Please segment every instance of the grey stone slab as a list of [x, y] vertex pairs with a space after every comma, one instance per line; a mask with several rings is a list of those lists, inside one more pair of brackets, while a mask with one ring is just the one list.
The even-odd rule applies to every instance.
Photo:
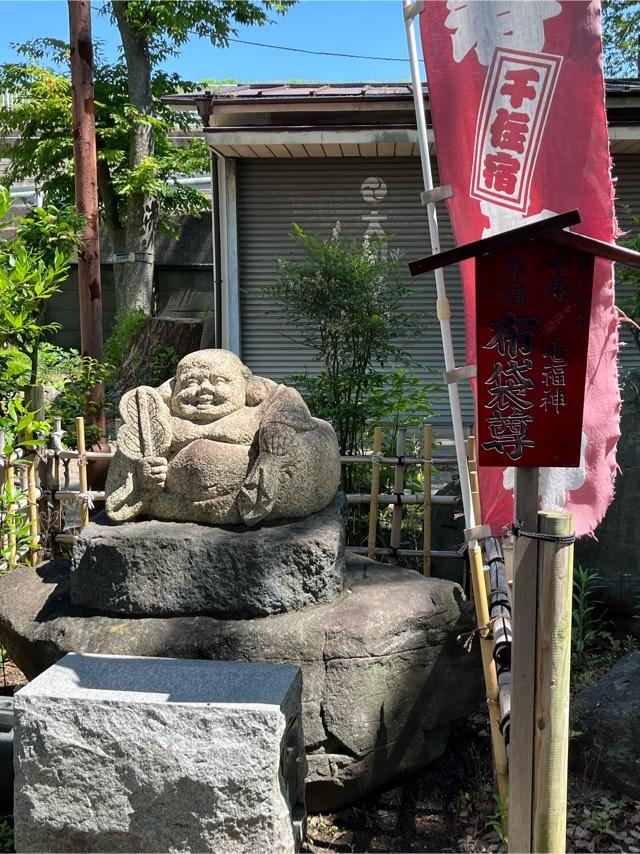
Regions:
[[245, 618], [293, 610], [334, 599], [344, 589], [346, 500], [341, 493], [328, 508], [304, 519], [264, 525], [258, 528], [218, 528], [192, 523], [179, 523], [152, 520], [113, 525], [103, 512], [82, 531], [74, 546], [70, 596], [74, 603], [104, 613], [119, 613], [138, 616], [163, 616], [204, 614]]
[[293, 852], [299, 840], [291, 817], [303, 810], [305, 763], [301, 717], [301, 672], [292, 666], [76, 654], [72, 652], [15, 695], [15, 834], [17, 851], [215, 851], [234, 852], [257, 851]]
[[482, 674], [477, 644], [468, 655], [455, 639], [473, 626], [473, 609], [457, 584], [359, 558], [349, 558], [347, 587], [342, 595], [330, 603], [253, 620], [224, 620], [206, 616], [133, 619], [95, 615], [69, 603], [69, 568], [60, 562], [33, 569], [19, 569], [0, 578], [0, 638], [27, 676], [33, 677], [70, 650], [90, 652], [289, 663], [302, 667], [304, 681], [302, 702], [309, 773], [307, 779], [307, 805], [313, 810], [333, 808], [353, 801], [405, 774], [418, 772], [443, 752], [451, 722], [476, 709], [482, 697]]

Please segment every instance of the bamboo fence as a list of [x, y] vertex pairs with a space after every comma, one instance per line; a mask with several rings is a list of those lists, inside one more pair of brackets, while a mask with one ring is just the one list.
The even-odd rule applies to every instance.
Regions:
[[[13, 532], [3, 533], [9, 566], [24, 560], [35, 566], [47, 550], [50, 554], [55, 544], [72, 544], [80, 530], [87, 525], [95, 505], [105, 501], [105, 491], [89, 489], [87, 467], [89, 461], [113, 459], [114, 451], [94, 451], [86, 449], [84, 417], [76, 419], [77, 450], [64, 448], [60, 418], [54, 419], [54, 427], [42, 446], [27, 454], [19, 451], [7, 458], [4, 454], [4, 443], [0, 435], [0, 487], [8, 481], [20, 498], [5, 509], [5, 517], [25, 515], [29, 526], [29, 544], [19, 550]], [[433, 466], [456, 464], [456, 457], [432, 456], [433, 430], [430, 424], [422, 427], [423, 453], [419, 456], [405, 456], [407, 427], [400, 427], [397, 435], [395, 456], [382, 456], [383, 433], [380, 427], [375, 427], [372, 452], [368, 454], [342, 456], [342, 465], [371, 465], [371, 493], [348, 493], [347, 500], [349, 506], [367, 505], [369, 512], [367, 545], [348, 546], [349, 552], [366, 555], [371, 558], [384, 557], [394, 564], [402, 558], [422, 558], [422, 570], [425, 575], [430, 575], [432, 558], [461, 559], [461, 550], [431, 550], [431, 512], [434, 505], [451, 506], [452, 512], [460, 505], [457, 496], [431, 494]], [[422, 532], [423, 548], [403, 547], [404, 509], [410, 506], [420, 506], [423, 510]], [[379, 510], [392, 506], [389, 545], [378, 545]], [[405, 488], [405, 472], [410, 466], [421, 467], [425, 486], [422, 492], [414, 493]], [[393, 492], [380, 494], [380, 473], [383, 466], [393, 466]], [[64, 511], [71, 501], [79, 504], [77, 523], [69, 527], [65, 521], [69, 514]], [[76, 461], [79, 485], [75, 488], [70, 484], [69, 463]]]

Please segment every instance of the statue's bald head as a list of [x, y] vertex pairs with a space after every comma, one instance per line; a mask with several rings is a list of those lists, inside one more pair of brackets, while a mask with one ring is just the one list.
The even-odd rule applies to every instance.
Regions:
[[245, 406], [247, 382], [251, 376], [251, 372], [234, 353], [220, 349], [207, 349], [188, 354], [180, 361], [177, 367], [175, 382], [170, 405], [174, 415], [199, 423], [208, 423], [230, 414]]

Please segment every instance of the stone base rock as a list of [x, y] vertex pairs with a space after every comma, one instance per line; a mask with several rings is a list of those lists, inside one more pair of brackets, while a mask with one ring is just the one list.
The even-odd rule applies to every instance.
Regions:
[[18, 852], [85, 852], [216, 851], [237, 854], [250, 850], [292, 854], [298, 848], [301, 835], [293, 820], [304, 821], [304, 752], [301, 723], [301, 676], [298, 668], [275, 665], [108, 656], [80, 655], [71, 653], [20, 691], [15, 698], [15, 844]]
[[113, 524], [103, 512], [82, 531], [74, 546], [71, 582], [71, 602], [98, 612], [136, 616], [166, 616], [204, 614], [222, 617], [253, 617], [293, 610], [334, 599], [344, 589], [346, 500], [341, 493], [328, 508], [304, 519], [267, 524], [259, 528], [225, 528], [153, 520]]
[[571, 702], [571, 729], [582, 734], [571, 741], [571, 757], [574, 767], [582, 771], [589, 780], [597, 778], [614, 792], [640, 800], [640, 652], [635, 651], [626, 655], [603, 677], [594, 684], [584, 689]]
[[349, 558], [347, 590], [332, 603], [253, 620], [221, 620], [206, 616], [132, 619], [93, 615], [69, 603], [69, 565], [59, 561], [13, 571], [0, 578], [0, 640], [29, 679], [70, 651], [184, 658], [203, 658], [296, 664], [302, 668], [304, 730], [309, 771], [307, 779], [307, 806], [314, 811], [347, 804], [396, 779], [401, 774], [418, 772], [445, 750], [450, 723], [476, 708], [482, 696], [482, 673], [476, 644], [469, 655], [456, 641], [457, 634], [472, 627], [473, 613], [460, 588], [451, 582], [423, 576], [414, 571], [382, 565], [363, 558]]

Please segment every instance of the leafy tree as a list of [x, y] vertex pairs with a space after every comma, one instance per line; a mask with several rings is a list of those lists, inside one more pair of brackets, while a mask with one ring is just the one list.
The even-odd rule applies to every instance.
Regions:
[[[157, 67], [170, 55], [175, 55], [192, 35], [208, 38], [216, 47], [227, 47], [228, 39], [237, 32], [236, 25], [266, 24], [270, 10], [283, 14], [293, 0], [195, 0], [191, 3], [184, 0], [113, 0], [102, 7], [119, 29], [123, 54], [117, 63], [107, 63], [96, 53], [94, 71], [99, 190], [103, 220], [115, 252], [132, 260], [114, 266], [117, 312], [139, 308], [151, 312], [155, 237], [158, 226], [175, 231], [180, 216], [200, 214], [210, 206], [206, 197], [193, 188], [176, 182], [177, 177], [196, 175], [208, 170], [208, 150], [202, 138], [190, 138], [183, 147], [173, 146], [167, 135], [173, 130], [187, 132], [193, 128], [193, 117], [183, 112], [175, 112], [162, 102], [162, 96], [194, 85]], [[11, 157], [10, 167], [2, 180], [6, 184], [32, 177], [51, 203], [62, 204], [73, 200], [73, 163], [71, 83], [67, 68], [69, 47], [52, 39], [38, 39], [17, 48], [25, 60], [0, 67], [0, 87], [17, 95], [13, 110], [0, 110], [0, 140], [15, 136], [13, 144], [0, 145], [0, 156]]]
[[603, 40], [605, 63], [605, 76], [610, 77], [640, 77], [640, 3], [632, 0], [604, 0], [602, 7], [602, 18]]

